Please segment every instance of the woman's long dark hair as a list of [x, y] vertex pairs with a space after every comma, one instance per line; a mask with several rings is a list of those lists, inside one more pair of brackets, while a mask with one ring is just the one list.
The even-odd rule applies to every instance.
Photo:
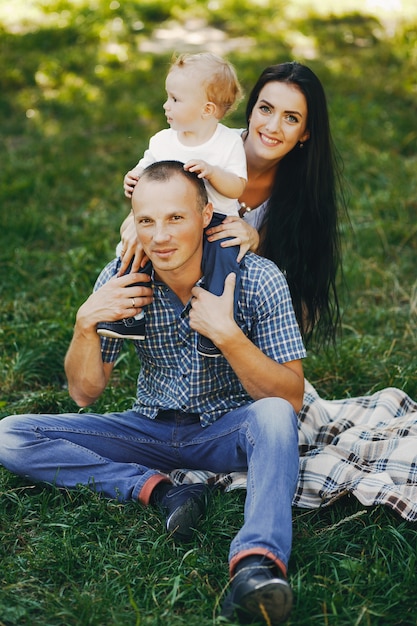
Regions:
[[280, 269], [285, 272], [289, 286], [297, 319], [304, 338], [307, 342], [314, 333], [319, 344], [334, 341], [340, 321], [340, 311], [336, 285], [336, 276], [340, 261], [340, 245], [338, 225], [338, 202], [339, 176], [331, 134], [325, 93], [317, 76], [307, 67], [294, 61], [266, 67], [249, 96], [246, 112], [247, 124], [262, 88], [271, 81], [285, 82], [297, 86], [306, 98], [308, 115], [307, 126], [311, 136], [302, 146], [298, 145], [280, 161], [262, 229], [259, 253], [275, 262]]

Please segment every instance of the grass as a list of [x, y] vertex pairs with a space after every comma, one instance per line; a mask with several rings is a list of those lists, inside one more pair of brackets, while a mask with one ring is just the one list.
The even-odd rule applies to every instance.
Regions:
[[[247, 92], [265, 65], [294, 58], [307, 62], [320, 76], [327, 91], [335, 140], [344, 161], [350, 220], [343, 221], [344, 275], [341, 281], [344, 332], [335, 350], [316, 352], [313, 345], [305, 364], [306, 375], [327, 398], [360, 395], [392, 384], [417, 397], [416, 175], [416, 12], [412, 3], [388, 12], [369, 2], [368, 14], [356, 2], [345, 0], [332, 15], [326, 4], [300, 0], [291, 3], [224, 0], [214, 3], [158, 0], [113, 2], [77, 0], [0, 1], [0, 268], [0, 416], [25, 412], [60, 412], [76, 408], [66, 392], [63, 362], [76, 311], [90, 289], [101, 266], [113, 255], [119, 223], [128, 209], [121, 190], [122, 175], [136, 162], [150, 135], [163, 126], [163, 80], [173, 47], [163, 46], [154, 33], [164, 20], [176, 20], [185, 25], [181, 45], [190, 47], [191, 17], [206, 18], [210, 27], [227, 34], [229, 55]], [[218, 606], [228, 581], [226, 564], [229, 542], [243, 519], [243, 493], [217, 494], [193, 544], [178, 548], [163, 532], [161, 517], [134, 504], [107, 501], [84, 489], [69, 493], [34, 485], [0, 468], [0, 625], [60, 626], [219, 625]], [[294, 546], [289, 573], [295, 593], [295, 607], [289, 624], [334, 626], [415, 625], [416, 528], [381, 507], [366, 509], [354, 499], [346, 499], [317, 512], [294, 509]], [[110, 386], [92, 409], [99, 411], [128, 408], [134, 393], [137, 367], [132, 349], [125, 350]], [[229, 125], [244, 125], [243, 105], [228, 120]], [[215, 38], [201, 43], [200, 48], [215, 46]]]

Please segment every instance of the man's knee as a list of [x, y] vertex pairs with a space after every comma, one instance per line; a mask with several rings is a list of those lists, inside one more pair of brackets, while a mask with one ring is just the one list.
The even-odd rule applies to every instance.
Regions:
[[19, 447], [20, 443], [19, 431], [21, 430], [19, 426], [24, 420], [24, 415], [11, 415], [0, 420], [0, 464], [7, 466], [7, 461], [10, 457], [11, 451], [16, 451]]
[[10, 432], [13, 423], [14, 423], [15, 419], [19, 417], [18, 415], [11, 415], [0, 420], [0, 449], [7, 438]]
[[297, 416], [291, 404], [287, 401], [281, 398], [275, 397], [269, 397], [257, 401], [252, 404], [251, 430], [256, 427], [259, 434], [269, 439], [278, 437], [282, 440], [284, 438], [298, 438], [297, 423]]

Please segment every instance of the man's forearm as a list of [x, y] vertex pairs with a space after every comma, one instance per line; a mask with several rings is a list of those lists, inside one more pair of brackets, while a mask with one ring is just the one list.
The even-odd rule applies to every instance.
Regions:
[[304, 379], [302, 362], [298, 360], [283, 364], [278, 363], [267, 356], [245, 336], [237, 326], [235, 332], [227, 337], [224, 342], [217, 342], [218, 346], [236, 374], [249, 395], [255, 400], [267, 397], [280, 397], [291, 403], [297, 413], [302, 408], [304, 389]]
[[76, 324], [73, 337], [65, 359], [65, 370], [68, 382], [69, 393], [73, 400], [81, 407], [87, 406], [93, 403], [101, 394], [105, 388], [111, 373], [112, 365], [103, 363], [101, 355], [100, 339], [94, 329], [87, 331], [80, 328]]

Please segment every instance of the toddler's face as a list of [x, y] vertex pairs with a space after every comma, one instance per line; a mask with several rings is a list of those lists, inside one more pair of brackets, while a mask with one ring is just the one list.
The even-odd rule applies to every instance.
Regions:
[[174, 131], [193, 131], [201, 124], [202, 113], [207, 102], [206, 94], [201, 81], [195, 71], [188, 68], [183, 68], [174, 67], [169, 73], [166, 79], [166, 85], [167, 99], [163, 106], [168, 123]]

